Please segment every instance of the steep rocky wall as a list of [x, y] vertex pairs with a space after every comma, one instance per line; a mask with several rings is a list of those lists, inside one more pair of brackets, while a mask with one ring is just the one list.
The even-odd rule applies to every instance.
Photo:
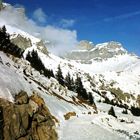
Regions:
[[[30, 38], [23, 37], [23, 36], [19, 34], [14, 36], [13, 34], [14, 37], [11, 38], [11, 42], [19, 47], [24, 50], [26, 50], [28, 48], [32, 47], [33, 45]], [[38, 43], [37, 41], [36, 44], [33, 44], [37, 46], [37, 49], [41, 51], [42, 53], [47, 54], [48, 54], [48, 51], [46, 46], [45, 46], [43, 41], [41, 39]]]
[[11, 39], [11, 42], [18, 46], [24, 50], [32, 46], [31, 41], [30, 39], [25, 38], [20, 35], [17, 35], [17, 37]]

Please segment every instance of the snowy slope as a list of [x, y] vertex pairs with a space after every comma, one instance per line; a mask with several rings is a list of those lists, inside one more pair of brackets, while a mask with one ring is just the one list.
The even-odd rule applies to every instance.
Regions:
[[98, 75], [97, 77], [99, 78], [100, 75], [103, 75], [104, 79], [105, 80], [109, 82], [109, 81], [111, 82], [112, 80], [116, 82], [117, 83], [117, 87], [119, 87], [126, 92], [130, 93], [134, 93], [139, 94], [140, 92], [140, 83], [139, 85], [140, 77], [139, 73], [140, 69], [140, 59], [136, 56], [134, 56], [127, 54], [123, 55], [119, 55], [115, 57], [105, 60], [101, 61], [103, 62], [92, 61], [92, 64], [85, 64], [77, 63], [73, 61], [73, 64], [83, 70], [84, 70], [89, 73], [93, 75]]
[[14, 100], [13, 101], [13, 96], [19, 92], [21, 90], [26, 90], [30, 95], [31, 93], [31, 91], [28, 84], [26, 82], [23, 77], [20, 76], [17, 72], [13, 65], [15, 64], [7, 57], [6, 57], [4, 53], [0, 52], [0, 57], [2, 61], [2, 63], [0, 63], [0, 98], [3, 98], [13, 102]]
[[[130, 106], [135, 104], [137, 107], [137, 103], [135, 103], [137, 99], [137, 95], [139, 95], [140, 93], [140, 84], [139, 82], [140, 78], [139, 74], [140, 68], [140, 60], [137, 56], [126, 53], [122, 55], [117, 55], [111, 58], [106, 59], [101, 61], [92, 60], [92, 64], [81, 64], [74, 60], [71, 60], [63, 59], [50, 53], [46, 55], [40, 52], [38, 52], [40, 57], [46, 68], [51, 69], [56, 73], [58, 66], [59, 65], [60, 65], [63, 73], [64, 78], [67, 74], [69, 72], [71, 76], [75, 79], [76, 75], [78, 74], [82, 79], [85, 88], [94, 95], [96, 101], [100, 99], [100, 95], [93, 91], [99, 91], [101, 86], [105, 85], [104, 90], [108, 90], [108, 88], [120, 89], [123, 92], [134, 96], [135, 100], [130, 102], [132, 103], [130, 105], [129, 101], [126, 101], [128, 106], [130, 107]], [[33, 45], [31, 48], [27, 48], [24, 54], [24, 58], [25, 57], [28, 51], [32, 51], [33, 49], [37, 49], [36, 45]], [[99, 45], [100, 48], [103, 48], [103, 46]], [[119, 49], [123, 50], [123, 47]], [[111, 97], [110, 100], [113, 96], [109, 96]]]
[[[113, 80], [115, 84], [116, 83], [114, 86], [115, 88], [119, 88], [118, 87], [125, 92], [133, 94], [139, 94], [140, 90], [140, 86], [139, 82], [140, 78], [139, 76], [140, 66], [140, 59], [136, 56], [128, 53], [123, 47], [120, 43], [116, 42], [109, 42], [107, 43], [97, 44], [93, 49], [89, 50], [79, 50], [75, 50], [75, 51], [85, 58], [91, 54], [91, 52], [95, 52], [95, 54], [92, 54], [91, 57], [92, 59], [86, 61], [80, 60], [75, 59], [70, 61], [74, 64], [73, 65], [96, 77], [97, 81], [99, 81], [100, 77], [104, 77], [100, 79], [102, 80], [106, 80], [104, 84], [108, 83], [109, 85]], [[109, 51], [111, 53], [111, 57], [107, 58], [108, 57], [103, 58], [102, 59], [102, 55], [106, 56], [106, 53], [107, 55]], [[95, 59], [96, 53], [98, 53], [98, 58], [98, 59]], [[85, 55], [82, 54], [85, 53]], [[74, 57], [71, 58], [74, 59]], [[99, 57], [100, 57], [101, 57], [100, 60]], [[80, 55], [79, 58], [80, 59]]]
[[110, 88], [114, 88], [116, 89], [120, 88], [123, 92], [134, 95], [139, 95], [140, 93], [140, 82], [139, 84], [140, 78], [139, 74], [140, 68], [140, 59], [138, 56], [128, 53], [123, 47], [121, 43], [115, 42], [108, 42], [104, 43], [98, 44], [91, 49], [90, 50], [86, 50], [80, 49], [82, 50], [75, 50], [71, 52], [73, 53], [68, 54], [68, 58], [70, 58], [70, 62], [76, 67], [88, 73], [96, 79], [96, 86], [98, 82], [99, 88], [103, 83], [103, 85], [110, 86], [111, 82], [114, 85]]
[[[62, 138], [62, 129], [66, 122], [67, 122], [64, 117], [64, 115], [70, 112], [75, 112], [78, 117], [81, 114], [88, 114], [89, 110], [93, 115], [95, 111], [92, 107], [85, 104], [78, 103], [78, 99], [75, 98], [77, 94], [70, 91], [66, 88], [61, 86], [56, 79], [53, 78], [49, 79], [41, 75], [37, 71], [30, 67], [29, 63], [27, 61], [16, 58], [10, 57], [10, 58], [5, 55], [5, 53], [1, 52], [0, 53], [1, 62], [0, 65], [0, 98], [3, 98], [9, 100], [9, 101], [14, 102], [14, 97], [19, 91], [23, 90], [27, 92], [28, 94], [32, 94], [34, 92], [38, 94], [43, 97], [44, 100], [49, 108], [51, 112], [58, 120], [58, 132], [60, 136], [58, 137]], [[73, 101], [72, 97], [76, 99], [77, 103]]]
[[[126, 139], [131, 137], [134, 139], [140, 135], [135, 136], [135, 132], [140, 131], [139, 124], [140, 120], [136, 118], [129, 114], [133, 121], [138, 123], [130, 124], [126, 122], [121, 123], [119, 120], [107, 115], [107, 112], [109, 109], [108, 105], [106, 110], [102, 109], [107, 105], [100, 103], [97, 104], [98, 110], [97, 116], [94, 109], [84, 104], [80, 105], [75, 104], [71, 97], [76, 97], [76, 93], [69, 91], [65, 88], [58, 84], [56, 80], [52, 78], [50, 79], [46, 78], [30, 67], [29, 63], [24, 60], [13, 61], [9, 58], [3, 53], [0, 54], [3, 64], [0, 65], [1, 69], [0, 73], [2, 78], [0, 85], [1, 85], [0, 89], [4, 92], [1, 92], [1, 97], [13, 101], [13, 95], [17, 92], [21, 90], [21, 89], [26, 91], [31, 94], [32, 91], [35, 91], [43, 97], [52, 114], [56, 117], [59, 121], [57, 128], [59, 135], [59, 140], [70, 139], [76, 140], [79, 139], [88, 140], [92, 140], [93, 138], [101, 140], [112, 139]], [[66, 75], [68, 71], [75, 77], [77, 73], [81, 75], [84, 85], [87, 89], [91, 90], [90, 83], [87, 79], [86, 70], [82, 70], [82, 66], [78, 64], [75, 67], [75, 62], [68, 61], [58, 57], [52, 54], [46, 55], [38, 51], [40, 57], [44, 63], [46, 67], [50, 68], [56, 71], [59, 64], [60, 64], [63, 72], [64, 76]], [[64, 115], [69, 112], [73, 112], [73, 111], [77, 114], [69, 120], [64, 120]], [[9, 91], [5, 93], [10, 95], [4, 97], [5, 90], [5, 86]], [[37, 48], [33, 45], [32, 48], [26, 50], [30, 51]], [[128, 133], [127, 135], [117, 131], [119, 130]], [[111, 128], [110, 125], [114, 125], [116, 127]], [[6, 65], [9, 61], [10, 67]], [[107, 122], [101, 120], [108, 120]], [[130, 130], [134, 130], [131, 133]], [[103, 134], [100, 136], [101, 132]], [[25, 73], [22, 72], [25, 70]], [[120, 116], [122, 115], [120, 112]], [[127, 119], [127, 115], [125, 119]], [[5, 75], [6, 77], [2, 76]], [[62, 99], [59, 98], [62, 97]], [[125, 128], [124, 126], [125, 123]], [[78, 138], [77, 136], [78, 133]]]
[[[70, 61], [64, 60], [51, 54], [47, 58], [43, 53], [41, 57], [46, 67], [54, 70], [54, 72], [57, 71], [57, 68], [60, 63], [64, 77], [68, 72], [74, 77], [75, 77], [77, 73], [82, 77], [84, 84], [84, 85], [88, 91], [93, 92], [92, 90], [98, 88], [103, 84], [109, 86], [113, 83], [113, 86], [110, 88], [119, 88], [124, 92], [136, 96], [140, 94], [140, 82], [139, 84], [140, 78], [139, 74], [140, 68], [140, 60], [137, 56], [133, 56], [128, 54], [123, 55], [119, 55], [113, 58], [108, 59], [101, 62], [93, 61], [92, 64], [84, 64], [78, 63], [75, 61]], [[98, 95], [94, 93], [93, 93], [96, 99], [96, 95], [98, 99]], [[94, 88], [92, 85], [92, 84], [96, 85]]]
[[[140, 118], [132, 116], [130, 111], [128, 115], [124, 115], [121, 113], [123, 109], [115, 107], [115, 111], [118, 119], [115, 118], [107, 114], [108, 109], [109, 110], [110, 106], [102, 103], [96, 103], [98, 110], [98, 114], [94, 114], [95, 110], [89, 106], [85, 105], [79, 105], [73, 104], [72, 96], [76, 98], [76, 93], [69, 91], [63, 87], [60, 86], [56, 80], [52, 78], [50, 79], [46, 78], [42, 75], [29, 66], [29, 63], [23, 60], [13, 61], [2, 52], [0, 54], [3, 64], [0, 64], [0, 73], [1, 75], [0, 90], [4, 92], [0, 92], [1, 97], [12, 101], [14, 94], [20, 90], [24, 90], [31, 94], [32, 91], [34, 91], [41, 95], [45, 101], [51, 112], [58, 120], [59, 122], [57, 126], [57, 131], [59, 135], [59, 140], [91, 140], [95, 139], [104, 140], [109, 139], [111, 140], [130, 139], [130, 137], [133, 139], [139, 138], [140, 122]], [[69, 112], [74, 112], [72, 111], [76, 112], [76, 116], [70, 118], [70, 120], [65, 120], [64, 115]], [[64, 99], [60, 99], [56, 94], [60, 95]], [[10, 91], [5, 93], [5, 87]], [[7, 62], [9, 62], [10, 66], [6, 66]], [[22, 73], [24, 69], [26, 74]], [[122, 119], [125, 121], [123, 122], [119, 121]], [[9, 93], [10, 96], [7, 96], [7, 93]], [[61, 90], [58, 89], [61, 87]], [[59, 61], [61, 60], [56, 59]], [[4, 71], [4, 73], [1, 72]]]

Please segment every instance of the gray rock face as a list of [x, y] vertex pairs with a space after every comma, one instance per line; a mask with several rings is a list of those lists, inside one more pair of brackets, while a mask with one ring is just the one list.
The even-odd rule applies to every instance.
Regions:
[[26, 38], [22, 36], [21, 36], [19, 33], [16, 37], [11, 39], [11, 42], [18, 46], [19, 47], [24, 50], [32, 46], [31, 40], [28, 38]]
[[86, 50], [90, 50], [91, 49], [94, 47], [94, 44], [91, 42], [84, 40], [82, 40], [82, 42], [81, 40], [77, 46], [78, 49]]
[[83, 63], [90, 63], [92, 59], [99, 61], [105, 59], [113, 57], [117, 55], [121, 55], [127, 53], [125, 49], [123, 49], [122, 45], [120, 43], [116, 42], [112, 42], [114, 41], [106, 43], [101, 44], [97, 44], [94, 48], [93, 44], [91, 49], [91, 46], [89, 50], [89, 46], [87, 50], [75, 50], [70, 53], [67, 54], [66, 58], [68, 58], [74, 60], [79, 60]]
[[[29, 38], [27, 38], [19, 34], [17, 35], [13, 35], [12, 39], [11, 37], [11, 42], [18, 46], [20, 48], [24, 50], [26, 50], [28, 48], [32, 47], [33, 43], [32, 45], [31, 39]], [[47, 54], [48, 54], [48, 51], [46, 46], [45, 46], [43, 41], [41, 40], [37, 42], [35, 43], [37, 44], [33, 44], [36, 45], [38, 47], [36, 48], [42, 52], [42, 53]]]
[[43, 41], [41, 40], [38, 42], [37, 42], [36, 46], [37, 44], [37, 49], [41, 51], [42, 53], [47, 54], [48, 54], [48, 51], [46, 46], [45, 46]]

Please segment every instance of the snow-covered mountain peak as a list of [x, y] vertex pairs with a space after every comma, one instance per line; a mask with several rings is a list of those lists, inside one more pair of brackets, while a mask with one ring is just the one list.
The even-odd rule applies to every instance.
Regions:
[[119, 55], [127, 54], [127, 52], [123, 47], [121, 43], [112, 41], [104, 43], [98, 44], [94, 46], [93, 43], [87, 42], [89, 41], [84, 41], [83, 43], [83, 40], [80, 46], [83, 46], [80, 48], [79, 46], [79, 50], [73, 50], [72, 52], [68, 53], [68, 55], [66, 57], [73, 60], [78, 60], [82, 62], [83, 63], [91, 63], [91, 60], [106, 60], [106, 59], [115, 57]]
[[102, 51], [107, 51], [114, 52], [127, 53], [127, 52], [123, 47], [121, 43], [113, 41], [108, 42], [99, 44], [96, 45], [95, 48], [90, 51], [94, 51], [94, 49], [100, 49], [98, 50]]

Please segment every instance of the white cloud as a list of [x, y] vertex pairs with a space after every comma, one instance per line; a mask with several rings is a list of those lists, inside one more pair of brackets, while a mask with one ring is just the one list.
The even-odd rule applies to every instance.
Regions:
[[33, 14], [34, 19], [41, 23], [45, 23], [46, 21], [47, 16], [41, 8], [39, 8], [35, 10]]
[[12, 6], [9, 6], [4, 9], [6, 10], [1, 11], [0, 14], [0, 26], [5, 25], [10, 25], [14, 27], [16, 27], [30, 34], [38, 37], [44, 40], [51, 41], [54, 46], [55, 47], [51, 49], [52, 52], [56, 54], [61, 54], [67, 51], [69, 51], [73, 49], [76, 45], [77, 41], [77, 35], [76, 31], [72, 30], [71, 30], [60, 28], [55, 27], [51, 25], [47, 25], [46, 27], [37, 25], [37, 23], [31, 19], [30, 19], [25, 15], [24, 10], [26, 9], [22, 8], [16, 8]]
[[51, 48], [51, 50], [53, 53], [62, 55], [63, 53], [71, 50], [74, 49], [77, 43], [77, 32], [75, 30], [73, 31], [68, 30], [59, 28], [56, 28], [52, 26], [47, 26], [44, 31], [42, 35], [42, 37], [44, 33], [48, 40], [49, 40], [54, 43], [52, 44], [55, 46], [57, 46], [57, 48]]
[[63, 19], [60, 21], [60, 25], [65, 28], [70, 27], [71, 27], [75, 24], [75, 20], [71, 19]]
[[134, 12], [128, 13], [116, 16], [112, 17], [105, 18], [104, 21], [107, 22], [115, 20], [122, 19], [130, 18], [134, 16], [140, 15], [140, 11], [136, 11]]

